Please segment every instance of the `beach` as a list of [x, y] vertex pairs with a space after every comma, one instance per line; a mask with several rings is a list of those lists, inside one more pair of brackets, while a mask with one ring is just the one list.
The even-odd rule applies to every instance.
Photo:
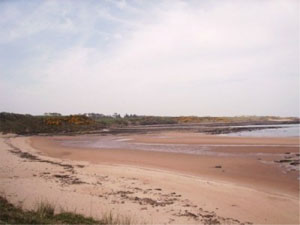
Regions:
[[16, 1], [0, 0], [0, 224], [90, 224], [113, 225], [183, 225], [190, 224], [213, 225], [227, 224], [250, 225], [300, 225], [300, 94], [299, 59], [300, 51], [299, 18], [300, 0], [208, 0], [48, 0]]
[[172, 223], [177, 224], [213, 224], [217, 223], [232, 224], [252, 223], [257, 224], [299, 224], [299, 160], [299, 139], [295, 137], [274, 138], [268, 137], [261, 138], [249, 137], [229, 137], [208, 135], [192, 132], [160, 132], [143, 134], [55, 136], [24, 136], [2, 135], [0, 139], [1, 152], [0, 191], [6, 195], [10, 201], [30, 209], [38, 200], [45, 199], [63, 208], [97, 218], [102, 214], [111, 211], [117, 214], [130, 217], [135, 223], [158, 224]]

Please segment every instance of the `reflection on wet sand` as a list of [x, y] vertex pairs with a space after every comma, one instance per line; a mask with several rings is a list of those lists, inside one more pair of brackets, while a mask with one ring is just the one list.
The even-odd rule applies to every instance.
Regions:
[[38, 137], [32, 139], [33, 146], [36, 148], [53, 157], [63, 158], [77, 160], [83, 160], [95, 163], [131, 165], [146, 168], [154, 168], [179, 172], [181, 173], [205, 177], [214, 180], [230, 181], [242, 185], [258, 188], [258, 189], [283, 191], [295, 194], [299, 192], [298, 178], [299, 174], [299, 154], [298, 156], [299, 140], [296, 138], [257, 138], [227, 137], [211, 135], [207, 135], [191, 132], [164, 132], [160, 133], [117, 135], [88, 135], [72, 136]]

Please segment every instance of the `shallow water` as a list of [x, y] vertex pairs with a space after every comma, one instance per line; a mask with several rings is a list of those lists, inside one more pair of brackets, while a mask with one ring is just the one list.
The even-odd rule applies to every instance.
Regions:
[[[249, 131], [244, 131], [233, 133], [225, 134], [221, 134], [221, 136], [233, 136], [252, 137], [299, 137], [300, 135], [300, 125], [298, 124], [291, 124], [287, 125], [268, 125], [268, 127], [274, 126], [279, 126], [282, 128], [269, 129], [265, 129]], [[237, 127], [262, 127], [266, 125], [254, 125], [252, 126], [234, 126]]]

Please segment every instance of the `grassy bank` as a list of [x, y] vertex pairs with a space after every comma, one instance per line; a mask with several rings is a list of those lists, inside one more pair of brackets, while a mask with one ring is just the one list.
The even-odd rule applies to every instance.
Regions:
[[92, 130], [100, 129], [106, 127], [101, 123], [99, 123], [85, 116], [80, 115], [58, 116], [36, 116], [20, 114], [8, 113], [0, 113], [0, 132], [7, 133], [26, 134], [49, 133], [59, 133], [82, 132]]
[[82, 215], [70, 212], [66, 212], [62, 211], [59, 213], [55, 213], [55, 207], [47, 202], [40, 202], [37, 206], [35, 210], [27, 211], [22, 209], [21, 207], [17, 207], [12, 204], [8, 202], [6, 198], [0, 196], [0, 224], [104, 224], [116, 224], [131, 224], [130, 218], [125, 217], [115, 217], [110, 213], [103, 216], [101, 220], [96, 220], [90, 217], [86, 217]]

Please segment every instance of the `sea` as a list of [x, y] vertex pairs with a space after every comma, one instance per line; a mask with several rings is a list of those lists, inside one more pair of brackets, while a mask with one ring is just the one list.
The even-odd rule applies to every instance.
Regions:
[[[248, 131], [244, 131], [226, 134], [220, 134], [220, 136], [235, 136], [240, 137], [238, 136], [245, 137], [299, 137], [300, 135], [300, 124], [284, 124], [282, 125], [268, 125], [268, 127], [273, 127], [271, 126], [278, 127], [278, 126], [281, 128], [265, 129]], [[233, 127], [264, 127], [267, 125], [250, 125], [248, 126], [230, 126]]]

